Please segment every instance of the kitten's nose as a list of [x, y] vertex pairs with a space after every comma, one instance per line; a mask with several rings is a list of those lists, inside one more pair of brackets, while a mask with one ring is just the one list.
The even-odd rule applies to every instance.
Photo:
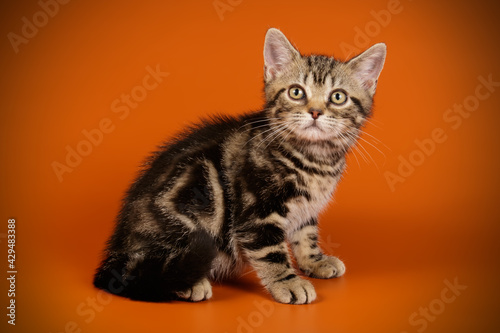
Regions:
[[324, 114], [323, 113], [323, 111], [319, 109], [310, 108], [309, 112], [314, 120], [318, 119], [320, 115]]

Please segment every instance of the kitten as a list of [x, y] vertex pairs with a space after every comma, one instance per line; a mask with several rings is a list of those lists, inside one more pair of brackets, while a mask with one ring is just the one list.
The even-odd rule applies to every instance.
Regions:
[[307, 276], [326, 279], [343, 275], [346, 267], [338, 258], [323, 254], [318, 245], [317, 215], [328, 204], [345, 167], [345, 155], [355, 143], [361, 128], [370, 114], [378, 78], [384, 64], [386, 52], [386, 44], [376, 44], [360, 55], [346, 62], [320, 55], [302, 56], [278, 29], [270, 29], [265, 37], [264, 54], [265, 108], [261, 111], [236, 117], [213, 117], [175, 137], [150, 159], [148, 165], [128, 191], [113, 234], [108, 244], [104, 259], [95, 276], [94, 285], [115, 294], [138, 300], [165, 301], [176, 299], [201, 301], [213, 296], [209, 280], [219, 280], [239, 275], [247, 262], [253, 267], [262, 283], [277, 302], [303, 305], [316, 299], [315, 289], [309, 281], [298, 276], [292, 265], [287, 240], [290, 245], [300, 270]]

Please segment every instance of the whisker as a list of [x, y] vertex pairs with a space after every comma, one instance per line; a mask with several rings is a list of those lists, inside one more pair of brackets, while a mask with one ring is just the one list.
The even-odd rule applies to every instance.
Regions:
[[369, 164], [369, 162], [366, 157], [365, 155], [360, 149], [357, 141], [354, 141], [354, 144], [352, 146], [354, 150], [352, 151], [356, 150], [357, 150], [357, 151], [360, 155], [364, 161], [365, 163]]
[[[371, 121], [367, 119], [363, 120], [370, 125], [376, 127], [378, 129], [382, 129], [380, 126]], [[365, 126], [364, 124], [363, 126]]]
[[[247, 146], [245, 145], [247, 144], [254, 139], [263, 134], [267, 132], [272, 131], [276, 129], [277, 128], [273, 127], [271, 128], [266, 130], [262, 132], [260, 132], [247, 141], [243, 146]], [[279, 124], [281, 125], [277, 125], [277, 127], [286, 126], [286, 124]]]
[[382, 142], [382, 141], [370, 134], [365, 131], [361, 130], [359, 130], [362, 134], [366, 135], [372, 138], [389, 150], [391, 151], [393, 150]]
[[[342, 134], [340, 134], [340, 139], [344, 142], [345, 146], [341, 146], [341, 148], [345, 155], [349, 152], [349, 148], [351, 145], [348, 139]], [[361, 167], [358, 159], [356, 155], [354, 150], [351, 150], [355, 159], [357, 163], [359, 168], [361, 169]], [[345, 172], [347, 173], [347, 169]]]
[[357, 163], [359, 168], [361, 169], [361, 165], [360, 165], [359, 161], [355, 152], [355, 150], [352, 150], [353, 155]]
[[[261, 117], [256, 118], [252, 120], [253, 119], [247, 119], [243, 124], [243, 126], [250, 124], [256, 121], [264, 121], [270, 119], [280, 119], [276, 117], [261, 116]], [[251, 122], [246, 122], [249, 121]], [[265, 111], [264, 109], [263, 111]]]
[[369, 123], [377, 127], [377, 125], [373, 122], [377, 122], [381, 125], [384, 125], [384, 123], [379, 120], [378, 120], [375, 118], [365, 118], [364, 120]]
[[271, 120], [281, 120], [281, 118], [271, 117], [267, 117], [263, 118], [260, 118], [256, 120], [246, 123], [248, 122], [246, 122], [239, 127], [238, 130], [245, 126], [250, 125], [261, 122], [263, 122]]
[[[365, 142], [378, 151], [384, 158], [384, 166], [387, 161], [387, 158], [384, 152], [379, 149], [373, 144], [365, 139], [359, 135], [357, 135], [357, 137], [360, 147], [364, 150], [365, 150], [372, 160], [373, 161], [375, 162], [372, 156], [368, 153], [366, 149], [359, 140]], [[361, 132], [365, 134], [367, 134], [366, 132], [360, 131]], [[376, 162], [375, 164], [377, 167], [378, 170], [378, 165]], [[349, 134], [353, 135], [352, 133]]]
[[282, 144], [286, 139], [299, 125], [297, 123], [294, 127], [290, 128], [290, 130], [286, 136], [280, 141], [279, 146], [283, 145]]
[[241, 132], [241, 133], [245, 133], [254, 129], [255, 129], [268, 126], [272, 126], [272, 124], [263, 124], [265, 125], [261, 125], [253, 127], [250, 128]]
[[337, 138], [339, 139], [344, 143], [340, 147], [344, 153], [345, 154], [347, 154], [349, 149], [350, 144], [349, 139], [348, 139], [340, 133], [339, 136], [341, 138]]
[[[256, 137], [259, 136], [264, 136], [264, 138], [263, 138], [259, 144], [259, 145], [263, 142], [267, 140], [270, 136], [274, 134], [274, 133], [282, 128], [286, 127], [286, 124], [281, 124], [272, 128], [262, 132], [256, 135]], [[270, 131], [272, 132], [265, 135], [265, 137], [263, 134]]]
[[[360, 148], [363, 149], [363, 150], [368, 156], [375, 165], [378, 171], [380, 172], [380, 170], [377, 163], [376, 162], [371, 155], [362, 144], [360, 141], [357, 141], [357, 144], [358, 142]], [[349, 135], [351, 134], [349, 133], [345, 133]]]
[[362, 158], [365, 163], [369, 164], [369, 162], [365, 155], [361, 150], [358, 145], [359, 144], [357, 144], [353, 146], [354, 150], [355, 150], [360, 154]]
[[[268, 140], [270, 140], [271, 143], [273, 139], [279, 135], [279, 133], [283, 131], [284, 130], [286, 130], [287, 124], [283, 124], [276, 128], [272, 133], [268, 135], [257, 145], [256, 149], [262, 145], [262, 144]], [[266, 147], [267, 149], [267, 144]]]
[[386, 153], [384, 153], [379, 149], [371, 143], [369, 142], [365, 139], [361, 137], [359, 137], [359, 139], [365, 142], [371, 146], [375, 149], [383, 156], [386, 162], [387, 158], [385, 154]]
[[272, 138], [271, 138], [269, 142], [265, 147], [266, 150], [267, 148], [275, 139], [279, 137], [279, 135], [287, 130], [285, 127], [284, 129], [282, 129], [276, 133], [276, 135]]

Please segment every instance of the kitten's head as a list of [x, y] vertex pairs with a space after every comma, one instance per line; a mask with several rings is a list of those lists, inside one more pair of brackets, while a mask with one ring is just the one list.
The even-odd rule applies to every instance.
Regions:
[[340, 146], [350, 146], [358, 136], [360, 128], [370, 114], [379, 75], [383, 67], [386, 54], [386, 45], [381, 43], [374, 45], [363, 53], [345, 62], [338, 61], [331, 57], [313, 55], [309, 56], [302, 56], [279, 30], [272, 28], [267, 32], [264, 49], [265, 71], [264, 75], [267, 110], [269, 118], [275, 126], [281, 126], [282, 134], [300, 141], [313, 143], [324, 141], [333, 142]]

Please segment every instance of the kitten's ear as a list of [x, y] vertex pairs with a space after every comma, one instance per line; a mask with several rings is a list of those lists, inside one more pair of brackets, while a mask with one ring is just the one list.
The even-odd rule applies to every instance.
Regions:
[[265, 38], [264, 51], [264, 62], [265, 66], [264, 71], [264, 77], [266, 83], [276, 78], [281, 73], [287, 69], [287, 68], [296, 57], [300, 57], [300, 53], [294, 48], [285, 36], [280, 30], [273, 28], [268, 30]]
[[372, 96], [375, 92], [378, 78], [384, 65], [386, 54], [386, 45], [383, 43], [377, 43], [361, 54], [351, 59], [348, 63], [352, 68], [356, 78], [361, 84]]

